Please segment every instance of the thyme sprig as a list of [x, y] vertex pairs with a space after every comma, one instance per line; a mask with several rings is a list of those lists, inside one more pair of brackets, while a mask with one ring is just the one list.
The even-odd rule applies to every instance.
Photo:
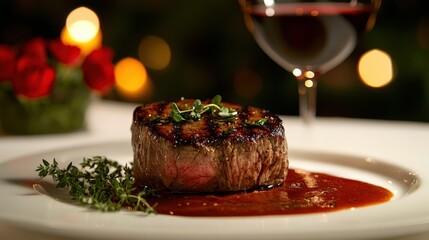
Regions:
[[237, 111], [231, 108], [224, 107], [221, 103], [222, 99], [220, 95], [216, 95], [211, 101], [211, 103], [205, 104], [202, 103], [201, 100], [197, 99], [194, 101], [191, 108], [181, 110], [175, 102], [171, 103], [172, 108], [171, 117], [175, 122], [179, 122], [189, 120], [197, 120], [201, 119], [203, 113], [208, 112], [212, 114], [221, 118], [230, 118], [235, 116], [238, 114]]
[[64, 169], [60, 168], [56, 159], [51, 163], [43, 159], [41, 164], [36, 169], [40, 177], [52, 176], [57, 188], [68, 188], [69, 192], [73, 199], [82, 204], [102, 211], [119, 211], [124, 205], [134, 210], [140, 210], [147, 214], [156, 212], [155, 207], [150, 205], [144, 197], [155, 196], [154, 190], [148, 189], [144, 189], [138, 192], [135, 187], [132, 167], [127, 165], [123, 166], [117, 162], [102, 156], [96, 156], [91, 158], [84, 158], [80, 164], [82, 169], [80, 169], [71, 163]]

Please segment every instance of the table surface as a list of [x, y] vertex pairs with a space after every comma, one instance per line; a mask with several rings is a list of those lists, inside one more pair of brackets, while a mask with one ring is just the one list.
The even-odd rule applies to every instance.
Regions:
[[[80, 131], [71, 133], [50, 135], [26, 136], [22, 136], [0, 135], [0, 163], [25, 155], [52, 150], [60, 148], [93, 143], [98, 142], [108, 142], [114, 140], [130, 140], [131, 136], [130, 127], [131, 123], [132, 113], [137, 104], [131, 104], [101, 100], [96, 100], [89, 106], [87, 117], [87, 129]], [[12, 225], [6, 221], [0, 221], [0, 239], [43, 239], [47, 240], [60, 239], [70, 239], [62, 237], [50, 235], [32, 230], [25, 229], [19, 226]], [[290, 131], [300, 131], [300, 120], [296, 117], [286, 117], [288, 124], [295, 127]], [[429, 239], [429, 232], [394, 239], [407, 239], [418, 240]], [[415, 124], [419, 126], [429, 127], [429, 124], [416, 123], [386, 122], [388, 124]], [[371, 122], [371, 120], [347, 119], [341, 119], [341, 121], [348, 122]], [[383, 124], [385, 122], [377, 120], [377, 123]], [[329, 118], [322, 121], [330, 121]], [[338, 119], [333, 120], [338, 121]]]

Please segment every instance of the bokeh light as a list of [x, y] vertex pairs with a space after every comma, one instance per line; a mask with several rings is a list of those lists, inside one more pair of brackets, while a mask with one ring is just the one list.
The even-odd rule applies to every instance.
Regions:
[[145, 68], [139, 60], [130, 57], [126, 57], [117, 62], [115, 66], [115, 84], [116, 88], [121, 95], [123, 97], [128, 100], [137, 100], [142, 98], [145, 94], [145, 92], [149, 83], [147, 72]]
[[315, 73], [312, 71], [306, 71], [305, 73], [305, 77], [311, 79], [315, 77]]
[[314, 81], [310, 79], [306, 79], [308, 80], [305, 80], [304, 85], [308, 88], [310, 88], [314, 86]]
[[67, 30], [73, 38], [78, 42], [85, 42], [89, 41], [96, 36], [99, 30], [99, 20], [97, 16], [91, 9], [84, 7], [79, 7], [72, 11], [68, 16], [66, 22], [66, 26]]
[[85, 7], [79, 7], [71, 12], [68, 16], [66, 21], [66, 25], [63, 29], [61, 33], [60, 37], [63, 43], [77, 46], [81, 49], [84, 56], [88, 54], [95, 49], [102, 45], [102, 34], [99, 25], [99, 20], [96, 14], [91, 10]]
[[60, 38], [63, 43], [71, 45], [78, 46], [81, 50], [83, 55], [87, 55], [95, 49], [101, 46], [102, 44], [102, 32], [99, 30], [95, 36], [93, 38], [86, 42], [80, 42], [78, 41], [70, 35], [69, 31], [66, 30], [68, 29], [64, 27], [61, 33]]
[[164, 39], [154, 36], [149, 35], [142, 39], [139, 45], [138, 54], [140, 59], [146, 67], [157, 70], [161, 70], [167, 67], [171, 60], [171, 52], [170, 47]]
[[275, 2], [274, 4], [274, 0], [265, 0], [263, 1], [266, 7], [270, 7], [274, 6]]
[[302, 71], [300, 69], [296, 68], [295, 69], [294, 68], [292, 72], [295, 77], [298, 77], [302, 75]]
[[392, 81], [394, 76], [394, 72], [392, 60], [390, 56], [386, 52], [376, 49], [369, 51], [362, 55], [358, 63], [358, 72], [361, 80], [367, 85], [371, 87], [375, 87], [376, 88], [385, 86]]

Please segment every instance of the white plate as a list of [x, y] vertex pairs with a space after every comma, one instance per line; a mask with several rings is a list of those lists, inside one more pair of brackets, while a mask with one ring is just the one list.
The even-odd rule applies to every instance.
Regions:
[[37, 194], [31, 187], [31, 183], [38, 179], [35, 169], [43, 157], [50, 161], [54, 158], [65, 166], [69, 161], [80, 162], [84, 156], [103, 155], [124, 163], [132, 160], [132, 151], [129, 142], [109, 142], [88, 146], [76, 147], [22, 157], [0, 164], [0, 219], [19, 226], [56, 235], [82, 238], [109, 239], [275, 239], [325, 239], [376, 238], [396, 236], [425, 231], [429, 228], [429, 186], [425, 177], [414, 169], [420, 169], [425, 174], [429, 169], [421, 169], [422, 165], [421, 161], [406, 160], [412, 168], [408, 168], [385, 159], [377, 159], [345, 154], [322, 152], [313, 152], [290, 148], [291, 167], [322, 172], [365, 181], [385, 187], [395, 193], [394, 199], [387, 203], [365, 207], [328, 213], [280, 216], [215, 218], [183, 217], [159, 215], [142, 216], [141, 214], [125, 211], [110, 213], [103, 213], [86, 209], [69, 202], [56, 200], [49, 196]]

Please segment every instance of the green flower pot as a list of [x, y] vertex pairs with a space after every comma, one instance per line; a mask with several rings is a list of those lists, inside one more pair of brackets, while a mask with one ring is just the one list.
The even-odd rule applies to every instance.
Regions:
[[0, 124], [2, 131], [8, 134], [30, 135], [37, 134], [63, 133], [81, 130], [85, 128], [85, 117], [91, 94], [90, 89], [83, 83], [80, 72], [73, 69], [58, 74], [56, 83], [52, 92], [49, 96], [39, 99], [28, 99], [17, 97], [13, 92], [10, 86], [1, 86], [0, 93]]
[[89, 91], [82, 93], [69, 93], [66, 98], [56, 101], [52, 101], [52, 99], [34, 100], [30, 100], [24, 103], [14, 98], [0, 98], [0, 122], [3, 131], [8, 134], [18, 134], [22, 135], [27, 134], [40, 134], [59, 133], [70, 132], [84, 129], [85, 125], [85, 117], [89, 99]]

